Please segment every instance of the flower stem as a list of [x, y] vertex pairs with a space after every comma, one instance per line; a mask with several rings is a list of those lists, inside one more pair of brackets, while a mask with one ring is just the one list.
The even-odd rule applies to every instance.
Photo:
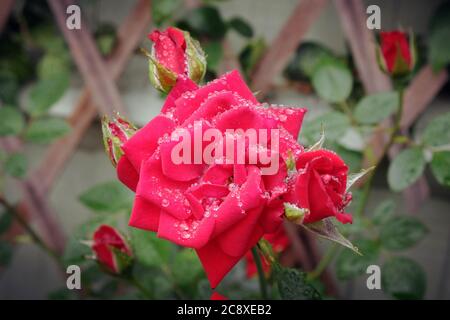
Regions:
[[[393, 144], [396, 136], [398, 132], [401, 128], [401, 120], [403, 112], [404, 96], [404, 87], [399, 86], [398, 90], [399, 98], [399, 104], [397, 112], [395, 116], [394, 125], [388, 143], [384, 147], [380, 156], [374, 165], [375, 167], [369, 175], [364, 185], [363, 190], [362, 197], [359, 205], [355, 213], [359, 218], [364, 214], [368, 201], [372, 187], [374, 177], [377, 169], [382, 160], [389, 150]], [[336, 255], [339, 249], [338, 245], [332, 244], [328, 249], [322, 257], [317, 266], [308, 276], [311, 280], [319, 277], [323, 273], [327, 267], [332, 261]]]
[[332, 261], [336, 255], [338, 251], [339, 247], [336, 243], [333, 243], [327, 250], [323, 256], [322, 257], [317, 266], [313, 271], [308, 274], [308, 279], [311, 280], [318, 278], [325, 270], [327, 267]]
[[130, 284], [131, 284], [142, 293], [144, 297], [148, 299], [152, 299], [152, 295], [136, 278], [132, 276], [128, 280]]
[[265, 275], [263, 268], [261, 259], [256, 246], [251, 249], [252, 253], [257, 269], [260, 287], [261, 295], [263, 299], [268, 299], [267, 286]]
[[356, 214], [359, 216], [363, 215], [369, 198], [374, 177], [378, 167], [381, 162], [383, 158], [389, 151], [394, 142], [395, 138], [397, 134], [400, 129], [403, 110], [404, 98], [404, 88], [400, 87], [398, 90], [399, 98], [399, 103], [397, 112], [395, 116], [394, 124], [388, 143], [384, 147], [380, 156], [374, 166], [375, 166], [364, 185], [364, 187], [361, 201], [357, 209]]
[[31, 226], [17, 211], [16, 208], [0, 195], [0, 203], [6, 210], [5, 214], [10, 214], [22, 227], [30, 236], [35, 244], [37, 245], [50, 256], [56, 261], [57, 265], [64, 269], [64, 265], [59, 255], [45, 243], [45, 242]]

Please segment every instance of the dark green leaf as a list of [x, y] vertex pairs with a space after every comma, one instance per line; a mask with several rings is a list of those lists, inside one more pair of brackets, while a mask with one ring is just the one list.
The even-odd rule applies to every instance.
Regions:
[[431, 22], [429, 32], [429, 44], [428, 57], [434, 71], [438, 71], [446, 67], [450, 62], [450, 42], [447, 40], [450, 39], [450, 4], [447, 2], [443, 2], [440, 6], [439, 5], [430, 20]]
[[222, 18], [219, 11], [215, 8], [210, 6], [203, 6], [190, 11], [183, 22], [187, 25], [190, 31], [192, 31], [194, 36], [205, 36], [211, 39], [218, 40], [222, 39], [227, 31], [227, 27]]
[[354, 244], [358, 247], [362, 254], [363, 255], [358, 255], [350, 250], [344, 249], [339, 256], [336, 261], [336, 273], [338, 278], [342, 280], [346, 280], [365, 273], [368, 266], [372, 264], [377, 260], [379, 253], [379, 247], [377, 243], [371, 240], [365, 239], [355, 240]]
[[383, 291], [395, 298], [400, 299], [421, 299], [424, 297], [426, 289], [426, 276], [421, 266], [411, 259], [403, 257], [394, 257], [384, 264], [381, 274]]
[[10, 262], [12, 258], [13, 254], [13, 250], [12, 245], [4, 241], [0, 241], [0, 266], [7, 266]]
[[303, 80], [306, 78], [311, 78], [318, 67], [329, 61], [337, 61], [338, 59], [329, 49], [325, 47], [318, 43], [310, 42], [306, 42], [301, 44], [293, 58], [289, 64], [286, 70], [286, 74], [289, 79], [296, 80]]
[[378, 205], [374, 211], [372, 218], [373, 223], [377, 225], [383, 225], [387, 223], [389, 219], [393, 216], [395, 208], [395, 202], [391, 199], [387, 199], [389, 200], [385, 200]]
[[239, 55], [239, 60], [242, 69], [247, 77], [249, 77], [254, 68], [262, 57], [266, 49], [266, 45], [263, 39], [261, 38], [249, 42], [243, 49]]
[[181, 0], [153, 0], [152, 3], [152, 16], [155, 23], [155, 24], [159, 26], [171, 18], [176, 10], [182, 5]]
[[365, 124], [376, 124], [389, 116], [394, 113], [398, 109], [398, 105], [399, 101], [398, 93], [394, 92], [385, 92], [383, 93], [379, 93], [367, 96], [360, 100], [355, 109], [354, 114], [355, 119], [360, 123]]
[[14, 177], [18, 178], [22, 178], [25, 176], [27, 169], [28, 163], [27, 159], [23, 154], [19, 153], [14, 153], [9, 156], [6, 160], [4, 167], [6, 173]]
[[441, 114], [429, 122], [425, 129], [423, 133], [422, 139], [424, 144], [428, 146], [440, 146], [450, 144], [450, 112], [446, 112], [448, 113]]
[[153, 267], [162, 267], [168, 264], [169, 258], [174, 247], [171, 243], [163, 239], [157, 238], [156, 234], [151, 232], [146, 231], [137, 229], [132, 229], [131, 236], [133, 251], [138, 261], [147, 266]]
[[27, 108], [27, 110], [31, 116], [35, 117], [40, 116], [46, 113], [64, 94], [69, 85], [70, 78], [69, 74], [64, 72], [62, 73], [60, 72], [52, 73], [46, 69], [45, 73], [46, 77], [39, 80], [32, 88], [30, 92], [29, 99], [29, 105]]
[[398, 192], [403, 190], [415, 182], [422, 174], [425, 168], [426, 161], [425, 160], [422, 149], [418, 148], [410, 148], [404, 150], [397, 155], [394, 160], [390, 163], [388, 171], [388, 184], [392, 190]]
[[417, 243], [425, 236], [427, 232], [427, 228], [417, 219], [413, 217], [407, 216], [395, 216], [390, 219], [386, 223], [381, 230], [380, 237], [381, 242], [383, 247], [390, 250], [403, 250], [409, 248]]
[[244, 20], [243, 19], [238, 17], [234, 17], [228, 22], [229, 26], [241, 35], [245, 37], [250, 38], [253, 36], [253, 30], [251, 26]]
[[203, 48], [206, 54], [207, 61], [207, 65], [208, 69], [217, 72], [217, 69], [222, 58], [223, 53], [222, 44], [218, 41], [210, 41], [203, 46]]
[[0, 107], [0, 136], [15, 135], [19, 134], [23, 130], [25, 123], [23, 116], [20, 111], [15, 108], [11, 107]]
[[79, 199], [86, 206], [91, 209], [96, 211], [107, 212], [115, 212], [131, 208], [133, 199], [131, 192], [127, 189], [120, 183], [116, 181], [112, 181], [99, 184], [89, 189], [82, 194]]
[[443, 152], [438, 152], [434, 153], [431, 163], [431, 169], [434, 176], [439, 183], [445, 186], [450, 187], [450, 151]]
[[335, 103], [344, 102], [349, 96], [352, 90], [353, 84], [353, 78], [349, 69], [345, 66], [339, 63], [325, 63], [319, 67], [314, 73], [312, 79], [312, 83], [315, 90], [321, 98], [330, 103]]
[[71, 129], [65, 120], [57, 118], [45, 118], [43, 119], [38, 119], [32, 122], [30, 126], [26, 129], [25, 134], [25, 138], [29, 141], [37, 143], [48, 143], [57, 138], [59, 138], [67, 134]]
[[316, 300], [321, 298], [318, 292], [311, 284], [307, 283], [306, 278], [304, 273], [296, 269], [288, 268], [282, 268], [276, 271], [276, 278], [278, 286], [279, 291], [282, 299], [287, 300]]
[[8, 231], [13, 222], [13, 218], [12, 214], [8, 213], [9, 212], [5, 212], [1, 214], [0, 219], [0, 235], [5, 232]]

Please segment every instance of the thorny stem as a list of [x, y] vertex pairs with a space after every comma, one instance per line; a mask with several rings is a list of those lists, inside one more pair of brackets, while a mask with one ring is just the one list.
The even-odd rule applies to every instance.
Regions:
[[[399, 104], [397, 112], [395, 116], [394, 125], [388, 143], [384, 147], [380, 156], [374, 165], [374, 169], [372, 171], [369, 175], [364, 185], [363, 190], [362, 197], [356, 212], [356, 216], [360, 217], [364, 214], [372, 188], [373, 180], [377, 169], [383, 158], [387, 154], [394, 142], [397, 134], [400, 129], [400, 125], [403, 112], [404, 96], [404, 88], [400, 86], [398, 90], [399, 96]], [[312, 279], [319, 277], [331, 262], [338, 252], [339, 248], [340, 247], [335, 244], [328, 248], [316, 268], [309, 274], [309, 278]]]
[[258, 275], [260, 287], [261, 295], [263, 299], [268, 299], [267, 286], [265, 275], [262, 264], [261, 258], [258, 252], [257, 246], [256, 246], [251, 249], [253, 257], [254, 260], [257, 268]]
[[10, 214], [23, 228], [30, 236], [36, 245], [37, 245], [50, 256], [54, 259], [59, 266], [64, 269], [64, 265], [59, 255], [45, 243], [45, 242], [30, 225], [17, 211], [15, 207], [11, 204], [4, 198], [0, 195], [0, 203], [6, 210], [6, 214]]

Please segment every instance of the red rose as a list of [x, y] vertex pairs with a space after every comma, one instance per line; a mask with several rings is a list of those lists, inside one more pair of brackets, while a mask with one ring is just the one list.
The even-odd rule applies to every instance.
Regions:
[[[276, 253], [280, 253], [286, 250], [291, 244], [290, 240], [286, 234], [283, 224], [281, 224], [276, 232], [271, 234], [266, 234], [264, 237], [272, 246], [273, 251]], [[254, 260], [252, 252], [251, 251], [246, 254], [245, 258], [246, 264], [246, 274], [247, 278], [251, 278], [257, 273], [257, 269], [256, 264]], [[269, 274], [270, 270], [270, 264], [265, 260], [263, 256], [260, 255], [263, 268], [264, 272]]]
[[229, 300], [228, 298], [216, 292], [213, 292], [211, 296], [210, 295], [210, 300]]
[[[204, 267], [212, 287], [216, 286], [228, 272], [257, 242], [264, 234], [274, 232], [282, 222], [283, 204], [280, 198], [287, 190], [285, 180], [287, 173], [285, 161], [289, 153], [297, 155], [304, 150], [296, 141], [305, 110], [296, 108], [264, 107], [257, 101], [236, 70], [199, 88], [187, 78], [179, 78], [176, 85], [168, 96], [160, 114], [138, 132], [122, 146], [124, 153], [117, 166], [119, 179], [137, 193], [130, 221], [131, 226], [157, 232], [159, 237], [167, 239], [180, 245], [195, 248]], [[190, 163], [175, 163], [172, 152], [181, 142], [187, 141], [192, 148], [199, 147], [203, 156], [210, 145], [203, 142], [196, 146], [196, 141], [190, 139], [197, 134], [203, 135], [212, 128], [231, 140], [233, 149], [241, 142], [245, 147], [245, 164], [227, 163], [225, 158], [209, 163], [201, 158], [196, 162], [196, 152], [190, 151], [182, 154], [195, 161]], [[231, 129], [257, 129], [269, 131], [268, 136], [272, 137], [271, 133], [279, 130], [279, 149], [274, 150], [275, 141], [269, 140], [266, 146], [252, 145], [246, 136], [236, 133], [231, 135], [226, 132]], [[279, 170], [272, 174], [262, 175], [267, 166], [260, 161], [252, 164], [248, 161], [252, 150], [258, 154], [267, 153], [279, 163]], [[191, 134], [188, 139], [183, 138], [185, 133]]]
[[120, 273], [128, 266], [132, 256], [132, 253], [130, 248], [120, 233], [113, 228], [107, 225], [102, 225], [93, 233], [93, 242], [92, 249], [98, 262], [110, 272], [116, 274]]
[[415, 51], [412, 39], [408, 42], [408, 37], [405, 33], [398, 31], [394, 31], [390, 32], [380, 32], [380, 52], [378, 54], [379, 59], [382, 70], [392, 75], [397, 76], [403, 75], [409, 72], [413, 69], [415, 61]]
[[166, 31], [155, 30], [147, 36], [154, 43], [151, 54], [149, 55], [150, 61], [150, 79], [156, 88], [166, 92], [170, 90], [175, 84], [177, 77], [181, 75], [186, 76], [196, 82], [198, 82], [203, 78], [206, 71], [206, 59], [202, 49], [196, 40], [191, 38], [189, 33], [173, 27], [169, 27]]
[[321, 150], [305, 152], [300, 154], [296, 161], [296, 166], [297, 172], [292, 178], [290, 183], [289, 192], [285, 197], [286, 201], [295, 205], [299, 208], [304, 209], [306, 213], [303, 222], [310, 223], [318, 221], [328, 217], [334, 217], [343, 223], [352, 223], [352, 218], [350, 214], [344, 213], [344, 209], [351, 200], [351, 194], [346, 192], [346, 188], [348, 168], [342, 159], [336, 154], [330, 151], [321, 149]]

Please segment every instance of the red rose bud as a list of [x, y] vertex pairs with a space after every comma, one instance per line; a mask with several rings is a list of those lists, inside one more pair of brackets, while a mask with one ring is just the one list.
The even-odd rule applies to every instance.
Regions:
[[174, 86], [178, 76], [185, 76], [198, 83], [203, 79], [206, 71], [206, 57], [198, 41], [192, 38], [189, 33], [173, 27], [169, 27], [166, 31], [155, 30], [147, 36], [154, 43], [152, 49], [151, 53], [147, 55], [149, 59], [149, 76], [152, 83], [157, 89], [167, 93]]
[[98, 262], [108, 271], [114, 274], [120, 274], [131, 264], [132, 258], [132, 252], [122, 235], [115, 229], [107, 225], [102, 225], [94, 232], [92, 249]]
[[392, 76], [404, 76], [413, 70], [416, 62], [416, 57], [414, 39], [413, 34], [408, 37], [405, 33], [398, 31], [394, 31], [390, 32], [380, 32], [380, 43], [377, 49], [377, 56], [380, 67], [382, 71]]
[[103, 138], [105, 149], [114, 167], [116, 167], [118, 162], [120, 158], [123, 154], [122, 145], [126, 142], [136, 133], [137, 129], [133, 124], [122, 118], [118, 116], [114, 117], [111, 119], [106, 116], [104, 116], [102, 120], [102, 126]]

